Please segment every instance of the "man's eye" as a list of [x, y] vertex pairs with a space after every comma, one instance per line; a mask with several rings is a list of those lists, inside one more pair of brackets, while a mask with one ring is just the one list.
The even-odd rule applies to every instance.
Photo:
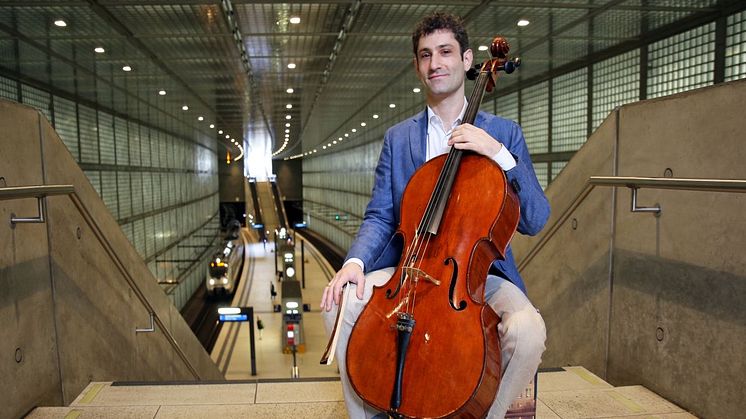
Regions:
[[423, 58], [427, 58], [431, 55], [428, 53], [422, 53], [420, 57]]

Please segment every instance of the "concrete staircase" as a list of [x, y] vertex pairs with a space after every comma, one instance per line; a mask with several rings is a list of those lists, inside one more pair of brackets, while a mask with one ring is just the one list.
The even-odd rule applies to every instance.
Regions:
[[[340, 382], [336, 379], [323, 379], [315, 378], [301, 381], [274, 380], [239, 381], [222, 383], [125, 383], [91, 382], [69, 407], [38, 407], [26, 417], [35, 419], [50, 418], [92, 418], [96, 417], [119, 418], [228, 418], [232, 417], [251, 418], [346, 418]], [[582, 367], [567, 367], [559, 370], [539, 373], [537, 418], [545, 419], [601, 418], [690, 419], [695, 417], [641, 386], [613, 387]]]

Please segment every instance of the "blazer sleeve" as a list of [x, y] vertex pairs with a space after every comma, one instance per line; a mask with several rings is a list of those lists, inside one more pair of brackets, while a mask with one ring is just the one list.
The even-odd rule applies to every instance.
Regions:
[[513, 187], [519, 198], [521, 214], [517, 230], [522, 234], [531, 235], [538, 234], [547, 222], [550, 212], [550, 205], [537, 179], [522, 131], [518, 124], [511, 122], [510, 141], [504, 143], [515, 159], [517, 165], [505, 173], [508, 181]]
[[384, 135], [384, 142], [376, 169], [372, 196], [364, 214], [364, 218], [357, 235], [350, 247], [346, 259], [358, 258], [364, 262], [366, 272], [373, 265], [393, 236], [397, 228], [397, 222], [394, 212], [392, 178], [392, 160], [391, 129]]

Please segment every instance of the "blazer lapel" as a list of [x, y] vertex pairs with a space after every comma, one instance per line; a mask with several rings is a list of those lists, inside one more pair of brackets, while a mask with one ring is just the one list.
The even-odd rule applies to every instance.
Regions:
[[414, 116], [409, 131], [409, 142], [412, 159], [415, 169], [416, 169], [425, 164], [427, 144], [427, 114], [426, 110]]
[[482, 128], [484, 123], [485, 118], [484, 117], [481, 112], [478, 112], [476, 116], [475, 115], [475, 120], [473, 124], [474, 126]]

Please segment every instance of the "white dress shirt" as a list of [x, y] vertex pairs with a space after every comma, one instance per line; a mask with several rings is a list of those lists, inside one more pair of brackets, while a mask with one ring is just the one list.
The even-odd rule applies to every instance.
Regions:
[[[427, 146], [426, 161], [450, 151], [450, 147], [447, 143], [451, 135], [453, 129], [460, 125], [469, 102], [465, 99], [463, 107], [458, 117], [447, 131], [441, 118], [428, 106], [427, 109], [428, 127], [427, 134]], [[505, 171], [508, 171], [516, 166], [516, 161], [506, 147], [501, 147], [500, 151], [493, 156], [489, 156]]]

